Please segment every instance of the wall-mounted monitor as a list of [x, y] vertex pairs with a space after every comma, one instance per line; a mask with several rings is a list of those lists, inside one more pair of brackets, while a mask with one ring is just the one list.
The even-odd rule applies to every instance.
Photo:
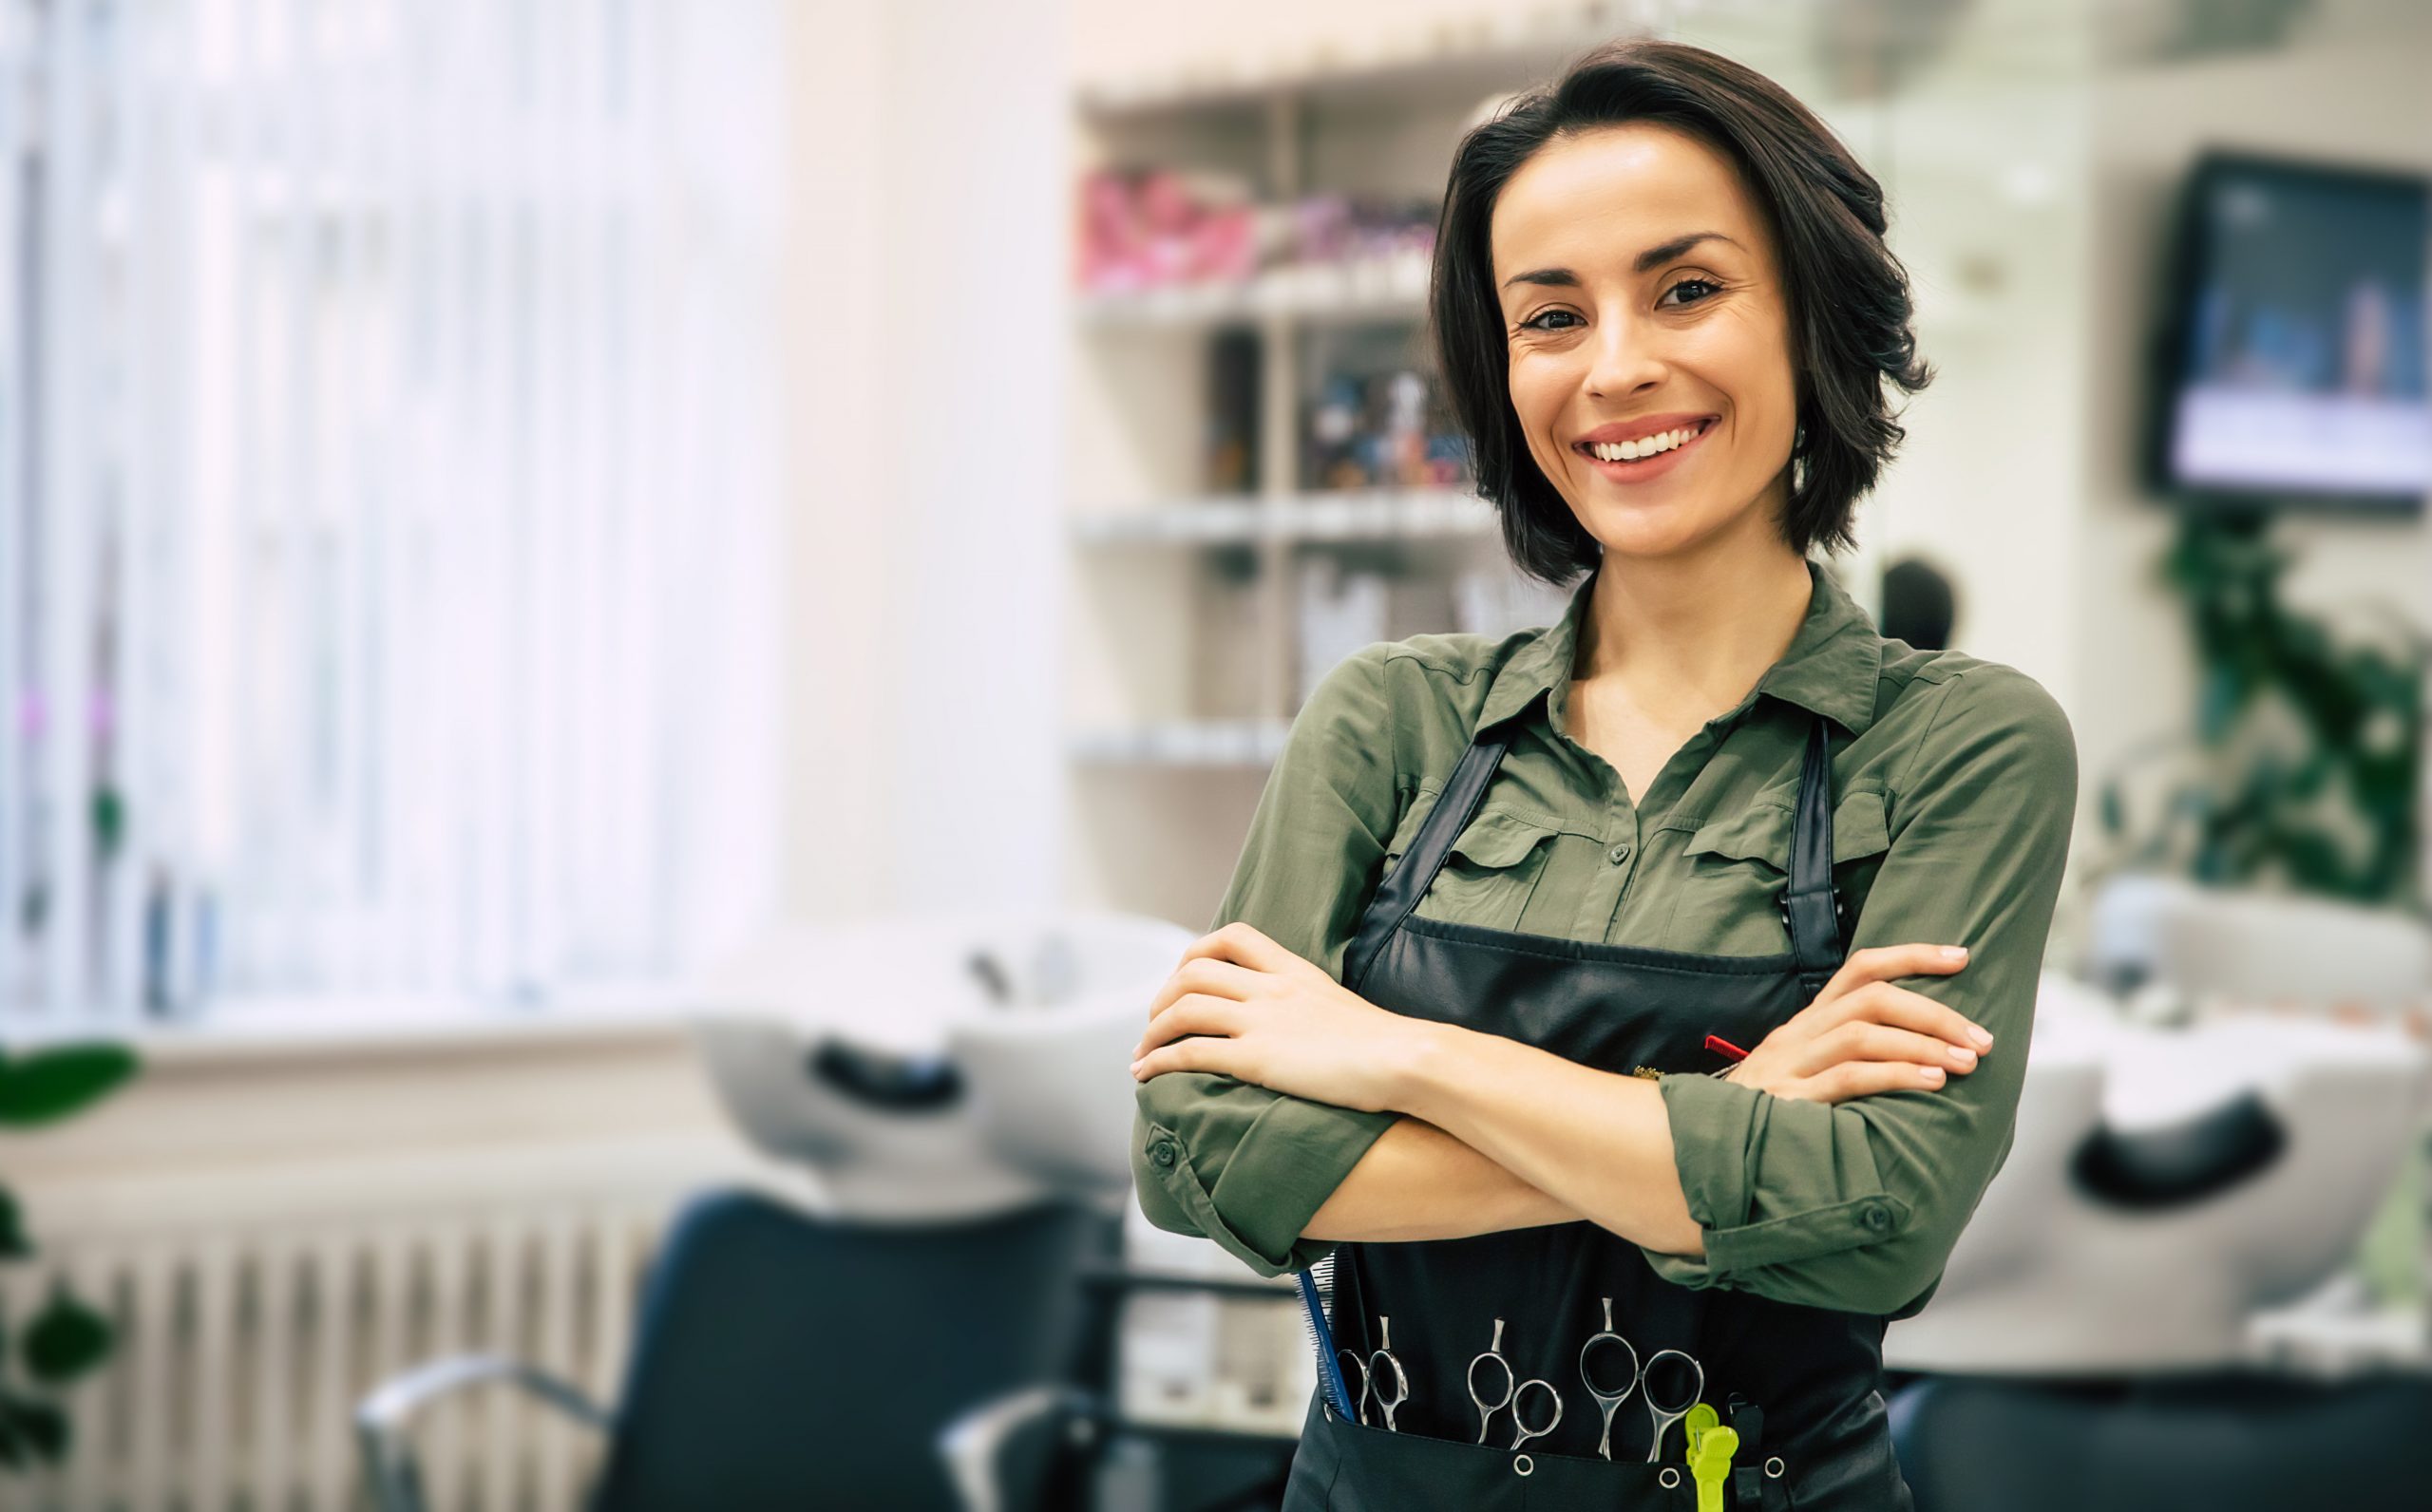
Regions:
[[2420, 510], [2432, 487], [2432, 392], [2426, 389], [2427, 293], [2432, 291], [2432, 180], [2416, 176], [2217, 149], [2203, 155], [2185, 184], [2146, 436], [2146, 482], [2154, 490], [2194, 507], [2308, 505], [2385, 510]]

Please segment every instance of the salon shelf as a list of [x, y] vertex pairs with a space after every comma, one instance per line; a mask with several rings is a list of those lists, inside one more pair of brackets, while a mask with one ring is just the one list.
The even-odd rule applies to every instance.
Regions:
[[1098, 510], [1074, 516], [1069, 523], [1074, 542], [1089, 546], [1223, 544], [1261, 539], [1269, 533], [1268, 503], [1255, 497], [1220, 496], [1198, 499], [1175, 499], [1120, 510]]
[[1472, 494], [1455, 490], [1377, 490], [1302, 493], [1270, 500], [1233, 498], [1174, 501], [1124, 511], [1101, 511], [1075, 517], [1071, 524], [1075, 541], [1090, 546], [1234, 543], [1260, 540], [1371, 540], [1423, 538], [1465, 538], [1490, 535], [1497, 528], [1493, 507]]
[[1102, 765], [1261, 768], [1271, 765], [1282, 748], [1289, 720], [1165, 721], [1128, 728], [1100, 729], [1074, 734], [1068, 743], [1068, 754], [1074, 762]]
[[1289, 50], [1254, 55], [1197, 54], [1186, 68], [1086, 80], [1074, 95], [1079, 110], [1101, 121], [1179, 111], [1242, 108], [1280, 95], [1320, 96], [1353, 102], [1379, 97], [1448, 96], [1468, 99], [1509, 83], [1513, 74], [1550, 68], [1568, 53], [1631, 27], [1641, 8], [1628, 0], [1540, 0], [1534, 4], [1514, 4], [1488, 16], [1442, 19], [1386, 28], [1355, 39], [1329, 38]]
[[[1263, 786], [1321, 663], [1368, 640], [1473, 627], [1492, 632], [1524, 612], [1529, 586], [1498, 550], [1499, 520], [1467, 486], [1311, 491], [1304, 444], [1333, 351], [1423, 357], [1431, 256], [1404, 246], [1267, 266], [1248, 279], [1131, 291], [1063, 291], [1064, 482], [1058, 542], [1071, 585], [1061, 636], [1069, 902], [1190, 920], [1208, 918], [1233, 871]], [[1177, 67], [1081, 83], [1071, 100], [1072, 161], [1086, 168], [1159, 166], [1226, 175], [1277, 208], [1330, 194], [1404, 203], [1441, 192], [1441, 166], [1483, 108], [1548, 76], [1568, 53], [1630, 26], [1629, 0], [1522, 0], [1475, 21], [1357, 28], [1358, 40], [1316, 43], [1295, 55], [1145, 49]]]
[[1246, 323], [1281, 317], [1304, 323], [1418, 318], [1423, 312], [1431, 262], [1424, 252], [1350, 261], [1279, 267], [1247, 281], [1176, 285], [1115, 293], [1080, 293], [1073, 300], [1075, 316], [1084, 326], [1164, 328]]

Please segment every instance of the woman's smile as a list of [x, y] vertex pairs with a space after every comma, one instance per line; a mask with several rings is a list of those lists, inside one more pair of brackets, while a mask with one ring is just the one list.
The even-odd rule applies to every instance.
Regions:
[[1586, 442], [1573, 443], [1572, 449], [1603, 476], [1622, 484], [1645, 483], [1677, 470], [1719, 422], [1719, 418], [1710, 415], [1670, 430], [1656, 433], [1658, 438], [1669, 438], [1670, 444], [1656, 441], [1662, 448], [1633, 457], [1622, 457], [1623, 451], [1643, 450], [1648, 445], [1645, 439], [1629, 443]]

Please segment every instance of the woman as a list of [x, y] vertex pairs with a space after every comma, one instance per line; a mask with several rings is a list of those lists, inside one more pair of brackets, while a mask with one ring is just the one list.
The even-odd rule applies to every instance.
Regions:
[[1693, 1507], [1705, 1479], [1730, 1506], [1885, 1509], [1908, 1506], [1879, 1389], [1883, 1326], [1926, 1305], [1959, 1230], [2009, 1147], [2039, 972], [2072, 827], [2077, 766], [2068, 722], [2042, 688], [2008, 666], [1886, 639], [1808, 552], [1849, 545], [1852, 510], [1900, 439], [1882, 385], [1924, 386], [1877, 185], [1811, 114], [1760, 74], [1695, 47], [1635, 40], [1607, 47], [1464, 138], [1448, 184], [1431, 306], [1442, 369], [1515, 561], [1549, 582], [1585, 571], [1558, 625], [1500, 638], [1435, 633], [1365, 647], [1328, 673], [1295, 721], [1218, 918], [1157, 995], [1137, 1061], [1139, 1199], [1152, 1222], [1213, 1238], [1268, 1276], [1328, 1265], [1320, 1377], [1287, 1492], [1287, 1508]]

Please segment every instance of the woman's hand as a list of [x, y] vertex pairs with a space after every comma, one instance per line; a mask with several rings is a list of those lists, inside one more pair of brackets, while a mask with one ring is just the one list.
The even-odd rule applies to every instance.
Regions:
[[1965, 968], [1965, 948], [1922, 944], [1871, 948], [1852, 954], [1809, 1007], [1774, 1030], [1722, 1079], [1788, 1098], [1831, 1104], [1885, 1091], [1942, 1086], [1948, 1071], [1972, 1072], [1979, 1052], [1991, 1049], [1992, 1037], [1954, 1010], [1921, 993], [1893, 985], [1890, 978], [1914, 974], [1948, 974]]
[[1150, 1021], [1135, 1053], [1135, 1081], [1176, 1070], [1221, 1072], [1283, 1093], [1364, 1111], [1387, 1110], [1417, 1041], [1430, 1026], [1378, 1007], [1340, 985], [1324, 971], [1244, 922], [1234, 922], [1193, 942], [1150, 1006]]

